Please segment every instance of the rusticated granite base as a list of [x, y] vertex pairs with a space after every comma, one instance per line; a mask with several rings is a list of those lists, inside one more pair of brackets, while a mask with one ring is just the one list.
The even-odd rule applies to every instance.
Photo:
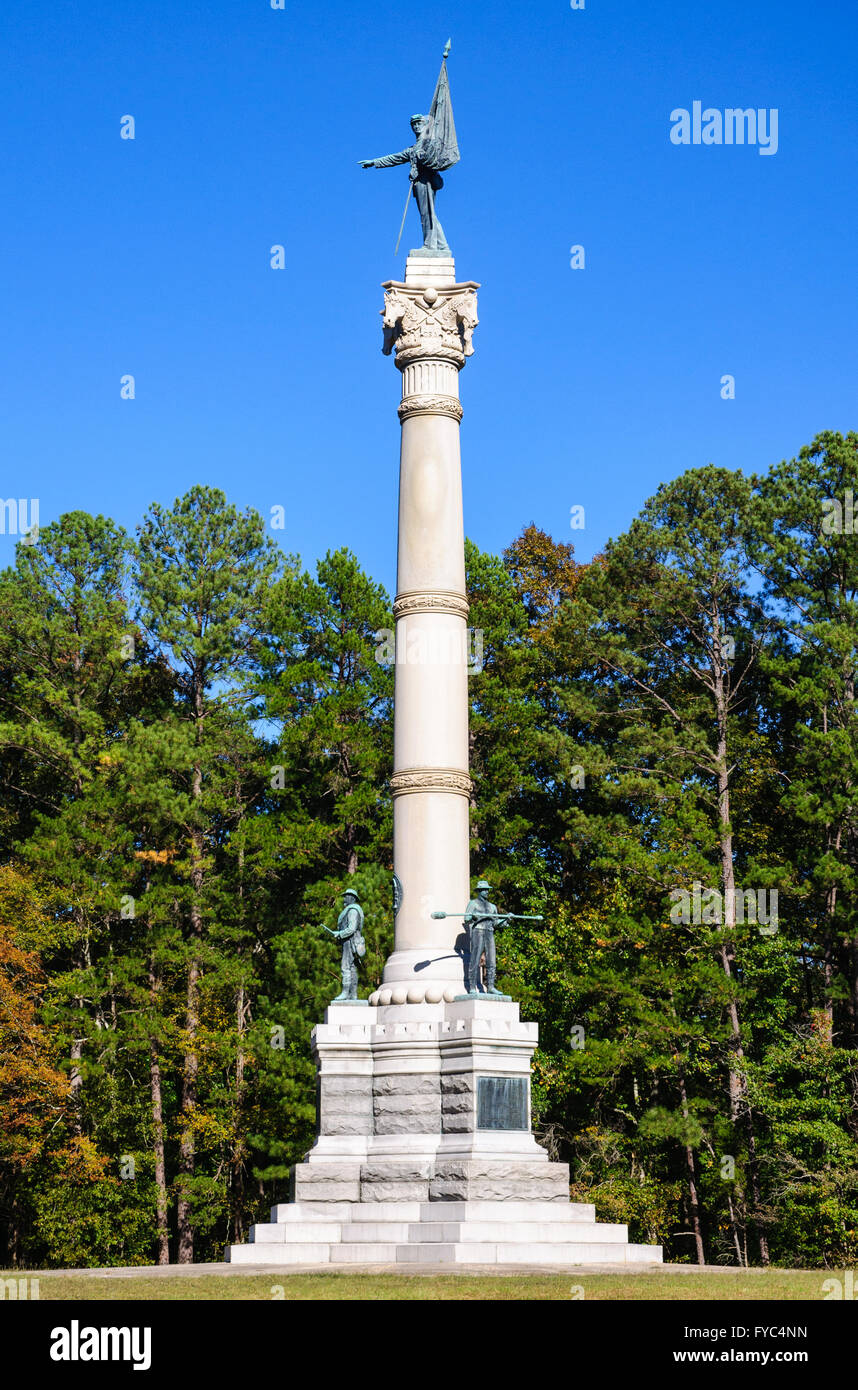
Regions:
[[597, 1223], [592, 1206], [570, 1203], [568, 1165], [551, 1162], [530, 1131], [530, 1061], [538, 1039], [536, 1025], [520, 1021], [515, 1003], [469, 997], [452, 1003], [371, 1007], [361, 1014], [333, 1004], [312, 1038], [318, 1069], [318, 1136], [305, 1161], [294, 1167], [292, 1201], [272, 1208], [271, 1222], [253, 1226], [248, 1244], [229, 1247], [227, 1260], [266, 1267], [344, 1264], [454, 1266], [458, 1264], [552, 1266], [661, 1263], [661, 1248], [629, 1245], [626, 1226]]

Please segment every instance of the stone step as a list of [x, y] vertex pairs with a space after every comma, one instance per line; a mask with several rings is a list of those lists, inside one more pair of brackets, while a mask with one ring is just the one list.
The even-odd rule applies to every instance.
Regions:
[[618, 1224], [581, 1222], [571, 1223], [488, 1221], [431, 1222], [381, 1221], [340, 1222], [309, 1220], [301, 1222], [259, 1223], [250, 1228], [249, 1240], [254, 1245], [324, 1243], [366, 1244], [415, 1243], [525, 1243], [563, 1244], [571, 1241], [613, 1245], [627, 1242], [627, 1225]]
[[468, 1222], [424, 1222], [408, 1227], [408, 1242], [427, 1243], [506, 1243], [555, 1244], [588, 1242], [613, 1245], [627, 1243], [628, 1233], [626, 1224], [588, 1223], [577, 1223], [573, 1234], [568, 1223], [556, 1224], [532, 1222], [472, 1221]]
[[371, 1265], [452, 1265], [461, 1264], [526, 1266], [645, 1265], [662, 1263], [662, 1246], [628, 1245], [620, 1241], [542, 1242], [538, 1241], [496, 1242], [463, 1241], [453, 1242], [342, 1241], [317, 1243], [299, 1241], [278, 1243], [272, 1241], [230, 1246], [225, 1253], [226, 1261], [235, 1264], [266, 1266], [272, 1269], [292, 1265], [362, 1264]]
[[663, 1264], [663, 1247], [659, 1245], [639, 1244], [628, 1244], [626, 1248], [626, 1263], [631, 1264]]
[[394, 1242], [344, 1242], [330, 1247], [330, 1263], [335, 1264], [349, 1263], [370, 1264], [395, 1264], [399, 1262], [397, 1252], [412, 1247]]
[[[567, 1242], [554, 1244], [536, 1242], [506, 1243], [438, 1243], [403, 1244], [397, 1247], [397, 1264], [560, 1265], [573, 1266], [591, 1264], [623, 1265], [630, 1263], [661, 1263], [661, 1247], [633, 1247], [620, 1243]], [[629, 1251], [646, 1251], [646, 1258], [636, 1254], [629, 1257]]]
[[423, 1221], [529, 1221], [557, 1223], [581, 1222], [593, 1224], [596, 1220], [594, 1204], [544, 1201], [507, 1201], [433, 1202], [421, 1204], [419, 1217]]
[[242, 1244], [229, 1246], [225, 1253], [226, 1261], [233, 1264], [282, 1266], [298, 1264], [313, 1265], [329, 1264], [330, 1260], [331, 1243], [296, 1242], [287, 1244], [263, 1243]]
[[422, 1204], [415, 1202], [324, 1203], [302, 1201], [297, 1203], [279, 1204], [271, 1207], [271, 1222], [275, 1224], [321, 1220], [343, 1222], [369, 1221], [414, 1222], [421, 1220]]
[[419, 1223], [385, 1221], [381, 1222], [362, 1221], [358, 1222], [342, 1223], [340, 1241], [347, 1244], [356, 1243], [364, 1244], [371, 1243], [407, 1243], [415, 1239], [414, 1232], [421, 1229]]
[[342, 1239], [342, 1222], [310, 1220], [302, 1222], [294, 1221], [286, 1223], [263, 1223], [253, 1225], [250, 1230], [249, 1241], [254, 1244], [324, 1242], [336, 1242]]
[[[571, 1241], [614, 1244], [627, 1242], [627, 1226], [617, 1224], [575, 1223], [574, 1234], [568, 1224], [557, 1224], [529, 1222], [424, 1222], [415, 1223], [397, 1222], [354, 1222], [341, 1224], [339, 1239], [344, 1243], [449, 1243], [472, 1242], [479, 1243], [518, 1242], [558, 1244]], [[318, 1240], [335, 1238], [321, 1232], [330, 1230], [330, 1226], [314, 1226], [300, 1227], [307, 1235], [297, 1238], [312, 1239], [311, 1231], [318, 1230]], [[292, 1228], [284, 1224], [267, 1228], [279, 1234], [269, 1239], [290, 1240]]]
[[271, 1223], [276, 1224], [317, 1220], [348, 1222], [373, 1221], [413, 1222], [424, 1221], [484, 1221], [489, 1220], [564, 1223], [581, 1222], [591, 1224], [595, 1222], [595, 1207], [591, 1204], [545, 1201], [523, 1202], [368, 1202], [362, 1203], [301, 1201], [295, 1203], [277, 1204], [271, 1208]]

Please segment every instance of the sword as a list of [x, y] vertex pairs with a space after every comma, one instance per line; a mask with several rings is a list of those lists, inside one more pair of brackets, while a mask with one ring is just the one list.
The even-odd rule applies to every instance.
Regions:
[[410, 199], [412, 195], [412, 185], [410, 181], [401, 224], [393, 256], [397, 255], [406, 220]]

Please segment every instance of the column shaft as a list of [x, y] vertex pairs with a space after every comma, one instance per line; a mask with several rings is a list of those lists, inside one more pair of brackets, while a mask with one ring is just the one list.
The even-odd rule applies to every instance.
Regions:
[[467, 354], [463, 321], [473, 330], [476, 320], [474, 285], [410, 285], [407, 270], [406, 283], [387, 290], [384, 323], [396, 344], [396, 364], [402, 372], [400, 479], [397, 585], [393, 795], [394, 799], [394, 869], [402, 886], [402, 901], [396, 918], [394, 951], [385, 967], [383, 985], [370, 1002], [440, 1002], [464, 991], [464, 940], [463, 918], [433, 919], [434, 910], [463, 913], [469, 898], [468, 641], [459, 424], [458, 375]]

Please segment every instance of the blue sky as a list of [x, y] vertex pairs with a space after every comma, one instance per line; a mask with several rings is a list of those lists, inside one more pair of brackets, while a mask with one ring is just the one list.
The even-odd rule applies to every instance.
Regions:
[[[4, 328], [0, 353], [0, 496], [38, 496], [42, 524], [75, 507], [107, 513], [132, 531], [151, 500], [167, 503], [197, 481], [222, 487], [238, 506], [286, 507], [286, 528], [274, 537], [307, 561], [346, 543], [375, 577], [394, 589], [399, 379], [380, 349], [381, 280], [403, 276], [405, 250], [420, 241], [413, 203], [399, 255], [392, 254], [408, 181], [406, 170], [360, 171], [357, 161], [405, 147], [411, 112], [428, 108], [445, 39], [451, 34], [450, 85], [462, 156], [437, 204], [461, 277], [482, 282], [476, 351], [461, 378], [466, 531], [481, 548], [500, 551], [531, 519], [588, 558], [627, 525], [659, 482], [706, 462], [753, 471], [792, 454], [822, 428], [858, 429], [856, 341], [856, 10], [838, 0], [724, 0], [718, 5], [588, 0], [583, 11], [569, 5], [340, 3], [270, 6], [270, 0], [42, 4], [4, 0], [0, 60], [3, 92], [0, 245]], [[672, 145], [669, 113], [698, 99], [706, 106], [779, 109], [778, 154], [765, 157], [754, 147]], [[585, 245], [586, 270], [569, 269], [571, 245]], [[286, 246], [286, 270], [270, 269], [270, 246]], [[584, 505], [587, 529], [570, 531], [570, 507]], [[120, 400], [120, 377], [135, 375], [136, 400]], [[721, 400], [721, 376], [735, 376], [736, 400]], [[124, 114], [136, 118], [135, 141], [119, 139]], [[14, 541], [0, 536], [0, 564], [11, 561]]]

